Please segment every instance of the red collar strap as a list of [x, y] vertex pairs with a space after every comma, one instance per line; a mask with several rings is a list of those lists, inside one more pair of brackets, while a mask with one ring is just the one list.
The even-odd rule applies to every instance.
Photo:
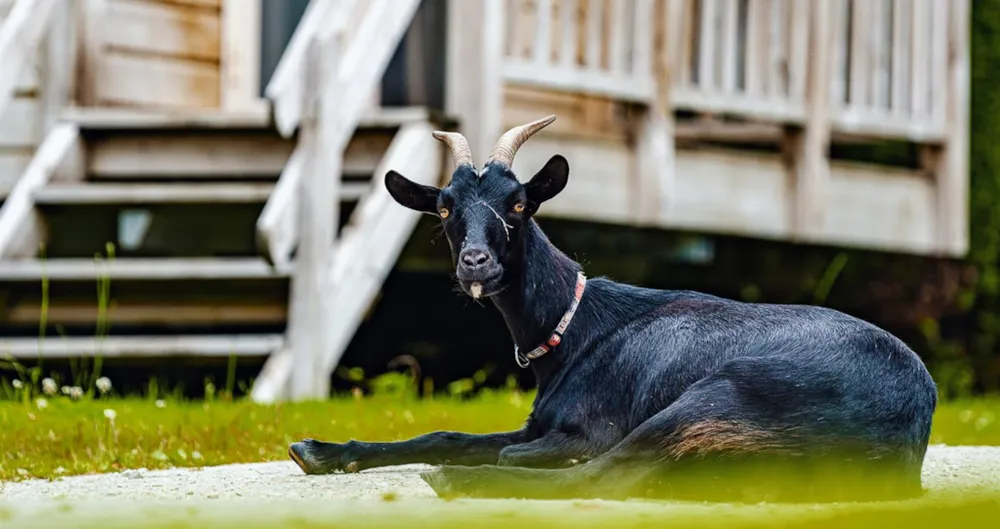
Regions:
[[562, 341], [562, 337], [569, 325], [579, 305], [586, 286], [586, 278], [581, 270], [578, 274], [573, 301], [554, 331], [546, 342], [525, 354], [520, 353], [517, 345], [514, 346], [515, 359], [517, 363], [521, 368], [525, 368], [529, 365], [530, 361], [538, 358], [547, 353], [559, 345]]

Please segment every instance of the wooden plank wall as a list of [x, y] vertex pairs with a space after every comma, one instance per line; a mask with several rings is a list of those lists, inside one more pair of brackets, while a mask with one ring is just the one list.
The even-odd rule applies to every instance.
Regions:
[[[6, 197], [12, 187], [28, 163], [36, 147], [41, 140], [43, 125], [43, 107], [41, 95], [41, 80], [45, 54], [40, 52], [34, 63], [30, 64], [17, 84], [15, 96], [0, 118], [0, 198]], [[0, 0], [0, 23], [5, 19], [15, 0]]]
[[84, 53], [84, 72], [80, 100], [87, 106], [117, 106], [162, 109], [213, 108], [220, 106], [221, 93], [220, 48], [222, 0], [90, 0], [84, 4], [81, 23]]

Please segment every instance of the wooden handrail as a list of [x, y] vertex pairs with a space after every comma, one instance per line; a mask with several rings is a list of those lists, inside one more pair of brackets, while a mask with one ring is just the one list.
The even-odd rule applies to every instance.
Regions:
[[[306, 103], [311, 42], [325, 42], [325, 48], [316, 56], [325, 61], [333, 61], [337, 65], [327, 81], [332, 85], [322, 90], [330, 101], [336, 101], [321, 118], [327, 130], [323, 149], [342, 152], [366, 109], [365, 101], [373, 91], [420, 4], [420, 0], [367, 0], [359, 4], [354, 0], [312, 0], [266, 92], [274, 107], [276, 126], [283, 135], [290, 136], [301, 124], [307, 112]], [[286, 266], [298, 241], [298, 227], [289, 216], [295, 215], [297, 195], [292, 192], [301, 176], [301, 155], [297, 148], [260, 216], [257, 225], [257, 239], [262, 256], [277, 267]]]
[[4, 115], [7, 106], [14, 96], [16, 86], [27, 64], [39, 51], [41, 40], [46, 34], [55, 13], [55, 7], [62, 0], [16, 0], [10, 12], [0, 25], [0, 115]]

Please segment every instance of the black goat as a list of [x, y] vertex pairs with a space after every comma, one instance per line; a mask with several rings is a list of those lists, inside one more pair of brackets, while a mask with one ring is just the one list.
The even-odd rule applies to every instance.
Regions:
[[638, 497], [716, 499], [829, 500], [913, 497], [921, 492], [921, 472], [937, 397], [936, 387], [920, 358], [899, 339], [871, 324], [825, 307], [742, 303], [696, 292], [655, 290], [622, 284], [603, 278], [586, 280], [578, 264], [551, 245], [532, 217], [542, 203], [556, 196], [567, 184], [569, 168], [565, 158], [557, 154], [525, 185], [510, 170], [516, 150], [527, 138], [556, 119], [552, 116], [508, 131], [499, 141], [483, 170], [475, 170], [466, 139], [457, 133], [435, 133], [453, 152], [457, 167], [445, 189], [416, 184], [392, 170], [385, 176], [387, 189], [399, 205], [441, 217], [462, 289], [475, 298], [489, 298], [502, 313], [514, 340], [516, 362], [533, 369], [538, 381], [537, 399], [524, 427], [516, 431], [481, 435], [439, 431], [396, 443], [301, 441], [290, 446], [290, 456], [307, 473], [354, 472], [373, 467], [411, 463], [450, 464], [421, 475], [440, 495], [547, 498], [593, 497], [608, 498]]

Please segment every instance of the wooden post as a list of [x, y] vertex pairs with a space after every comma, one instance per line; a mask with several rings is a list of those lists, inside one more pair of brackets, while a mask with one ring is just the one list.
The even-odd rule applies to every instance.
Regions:
[[317, 38], [310, 42], [307, 60], [305, 113], [300, 128], [299, 141], [305, 155], [306, 168], [300, 181], [299, 194], [299, 212], [300, 236], [292, 280], [288, 330], [293, 362], [289, 396], [294, 400], [326, 397], [329, 390], [329, 372], [320, 366], [330, 342], [327, 331], [330, 326], [328, 290], [335, 222], [338, 205], [334, 197], [338, 190], [343, 155], [339, 147], [340, 141], [330, 135], [336, 134], [337, 122], [329, 117], [336, 115], [336, 64], [335, 39]]
[[812, 9], [810, 21], [810, 57], [807, 82], [806, 123], [803, 130], [792, 133], [790, 144], [794, 162], [793, 178], [795, 190], [794, 218], [791, 227], [793, 240], [807, 237], [821, 228], [825, 216], [824, 205], [830, 170], [827, 154], [831, 131], [829, 91], [832, 60], [831, 31], [831, 0], [814, 0], [811, 4]]
[[220, 101], [222, 110], [244, 112], [266, 112], [266, 104], [260, 93], [260, 71], [261, 37], [260, 32], [262, 11], [261, 0], [223, 0], [221, 8], [221, 27], [220, 49], [221, 64]]
[[81, 106], [97, 106], [100, 102], [100, 82], [102, 75], [104, 40], [104, 26], [106, 22], [108, 10], [108, 0], [92, 0], [82, 3], [77, 12], [78, 46], [79, 52], [76, 58], [78, 83], [76, 87], [77, 92], [76, 99]]
[[75, 88], [74, 69], [76, 53], [76, 13], [79, 8], [76, 2], [60, 2], [55, 9], [45, 44], [46, 56], [43, 75], [42, 96], [43, 108], [42, 117], [42, 130], [47, 132], [56, 124], [63, 109], [73, 103]]
[[467, 137], [475, 160], [484, 162], [501, 131], [505, 84], [504, 73], [504, 39], [506, 23], [505, 1], [501, 0], [449, 0], [448, 11], [447, 65], [446, 94], [446, 112], [459, 118], [461, 132]]
[[[655, 89], [654, 94], [643, 116], [637, 135], [638, 143], [636, 151], [639, 184], [635, 198], [634, 220], [642, 225], [657, 225], [659, 218], [666, 214], [666, 208], [674, 194], [675, 160], [674, 125], [672, 98], [673, 77], [676, 66], [674, 62], [674, 45], [679, 42], [678, 37], [683, 20], [684, 0], [668, 0], [664, 2], [641, 2], [637, 4], [635, 21], [637, 25], [646, 20], [651, 31], [636, 31], [637, 35], [643, 35], [652, 57], [652, 73]], [[639, 46], [645, 45], [637, 38], [634, 45]]]
[[947, 140], [937, 168], [938, 204], [938, 247], [942, 253], [955, 257], [964, 256], [968, 250], [969, 242], [969, 172], [968, 168], [969, 144], [969, 118], [970, 76], [969, 53], [971, 0], [951, 0], [951, 21], [949, 33], [949, 52], [946, 120], [947, 125], [946, 134]]

